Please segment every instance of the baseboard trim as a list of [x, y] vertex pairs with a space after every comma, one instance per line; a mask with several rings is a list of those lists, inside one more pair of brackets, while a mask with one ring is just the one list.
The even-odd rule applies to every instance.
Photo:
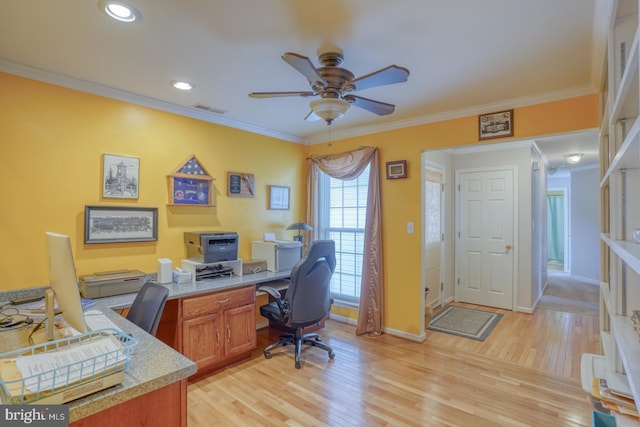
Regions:
[[421, 335], [410, 334], [406, 332], [384, 327], [382, 331], [388, 334], [412, 341], [421, 343], [426, 340], [426, 332]]
[[357, 325], [357, 320], [344, 316], [339, 315], [332, 313], [330, 313], [329, 318], [340, 322], [349, 324], [353, 325]]

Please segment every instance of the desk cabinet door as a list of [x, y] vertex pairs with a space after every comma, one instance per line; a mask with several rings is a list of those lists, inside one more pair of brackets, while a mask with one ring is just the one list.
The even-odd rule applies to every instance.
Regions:
[[221, 360], [222, 356], [223, 341], [224, 337], [223, 333], [221, 312], [215, 313], [183, 321], [183, 349], [182, 353], [188, 358], [198, 363], [199, 370], [213, 365]]
[[225, 318], [225, 357], [229, 357], [247, 352], [253, 350], [256, 346], [255, 308], [255, 304], [251, 304], [225, 310], [224, 314]]

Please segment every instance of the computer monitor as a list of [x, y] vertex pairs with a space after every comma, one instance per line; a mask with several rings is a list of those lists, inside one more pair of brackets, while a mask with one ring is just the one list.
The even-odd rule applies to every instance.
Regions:
[[[49, 276], [50, 286], [53, 291], [59, 309], [62, 313], [64, 320], [73, 328], [82, 333], [87, 332], [77, 280], [76, 271], [69, 236], [50, 232], [46, 232], [48, 257], [49, 259]], [[53, 302], [51, 298], [47, 298], [47, 304], [50, 305], [47, 309], [49, 319], [47, 335], [51, 340], [53, 329]]]

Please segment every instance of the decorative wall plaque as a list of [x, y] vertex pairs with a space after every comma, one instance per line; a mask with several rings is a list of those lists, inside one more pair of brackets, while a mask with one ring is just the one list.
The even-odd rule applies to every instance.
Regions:
[[167, 177], [169, 192], [169, 204], [174, 205], [214, 206], [213, 197], [213, 179], [194, 155], [171, 173]]

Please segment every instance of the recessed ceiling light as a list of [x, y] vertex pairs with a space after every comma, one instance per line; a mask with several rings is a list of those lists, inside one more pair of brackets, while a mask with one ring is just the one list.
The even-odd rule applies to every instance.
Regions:
[[565, 157], [567, 163], [572, 164], [576, 164], [580, 162], [583, 156], [583, 153], [573, 153], [571, 154], [566, 154]]
[[194, 86], [194, 85], [186, 81], [175, 80], [171, 80], [170, 83], [174, 88], [185, 91], [191, 90]]
[[121, 1], [105, 0], [100, 0], [98, 4], [100, 9], [112, 18], [122, 22], [133, 22], [141, 19], [141, 15], [139, 11], [134, 7], [126, 3]]

